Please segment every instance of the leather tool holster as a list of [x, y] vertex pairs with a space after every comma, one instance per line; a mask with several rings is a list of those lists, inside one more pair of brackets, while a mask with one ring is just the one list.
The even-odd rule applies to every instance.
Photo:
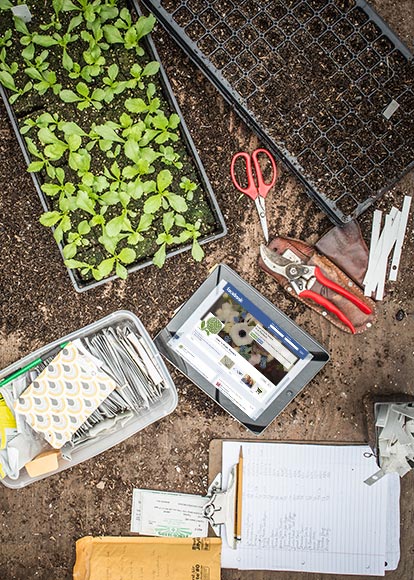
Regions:
[[[359, 285], [362, 281], [367, 267], [368, 259], [368, 251], [357, 223], [352, 222], [342, 228], [336, 227], [332, 229], [313, 246], [294, 238], [276, 237], [268, 244], [269, 248], [282, 255], [288, 248], [304, 263], [319, 267], [325, 276], [354, 294], [371, 309], [372, 313], [368, 315], [364, 313], [346, 298], [323, 286], [317, 280], [311, 289], [328, 299], [343, 312], [355, 327], [356, 334], [360, 334], [370, 327], [376, 318], [376, 307], [374, 301], [365, 296]], [[259, 266], [279, 283], [283, 288], [305, 304], [323, 316], [333, 324], [345, 332], [351, 333], [350, 329], [334, 315], [312, 300], [304, 299], [297, 295], [287, 279], [283, 275], [277, 274], [268, 269], [261, 258], [259, 258]]]

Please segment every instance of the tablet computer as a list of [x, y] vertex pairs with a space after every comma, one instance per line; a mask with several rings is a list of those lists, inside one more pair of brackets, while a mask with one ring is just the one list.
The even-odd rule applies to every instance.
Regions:
[[220, 263], [205, 281], [179, 310], [165, 328], [155, 337], [154, 342], [163, 356], [249, 430], [259, 435], [329, 360], [329, 353], [316, 341], [230, 268]]

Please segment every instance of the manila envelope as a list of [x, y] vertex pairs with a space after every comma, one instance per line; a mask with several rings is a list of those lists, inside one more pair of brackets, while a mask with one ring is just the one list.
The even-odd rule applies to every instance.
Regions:
[[96, 537], [88, 536], [76, 541], [76, 560], [73, 572], [73, 580], [101, 580], [105, 578], [117, 580], [220, 580], [221, 554], [221, 538], [192, 538], [134, 537]]

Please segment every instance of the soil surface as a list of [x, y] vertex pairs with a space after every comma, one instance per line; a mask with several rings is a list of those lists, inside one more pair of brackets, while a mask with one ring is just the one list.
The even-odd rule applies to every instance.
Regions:
[[[228, 226], [228, 235], [205, 247], [206, 258], [200, 265], [193, 262], [188, 252], [168, 259], [162, 271], [152, 266], [133, 274], [125, 281], [118, 280], [82, 294], [75, 293], [51, 233], [37, 222], [42, 209], [3, 104], [0, 108], [0, 185], [1, 189], [0, 246], [2, 250], [0, 285], [0, 369], [5, 367], [43, 345], [121, 308], [136, 312], [152, 336], [165, 326], [178, 306], [188, 299], [216, 263], [225, 262], [328, 349], [332, 360], [270, 426], [261, 438], [298, 441], [365, 442], [367, 437], [362, 399], [368, 393], [413, 393], [414, 356], [414, 240], [413, 209], [410, 216], [397, 282], [388, 284], [386, 297], [378, 306], [378, 320], [372, 328], [357, 337], [342, 332], [289, 296], [257, 267], [258, 247], [263, 238], [254, 204], [233, 188], [228, 171], [232, 155], [239, 150], [251, 151], [261, 143], [161, 29], [154, 37], [174, 90]], [[86, 535], [129, 535], [132, 490], [139, 487], [193, 493], [205, 493], [208, 485], [209, 442], [218, 437], [249, 438], [249, 433], [181, 374], [169, 367], [179, 395], [178, 407], [171, 415], [91, 460], [20, 490], [0, 489], [0, 577], [5, 580], [70, 580], [75, 556], [75, 540]], [[270, 235], [294, 236], [312, 244], [332, 226], [305, 193], [299, 182], [283, 167], [278, 182], [266, 200]], [[387, 575], [394, 580], [414, 579], [414, 543], [412, 531], [414, 523], [413, 473], [402, 478], [401, 505], [401, 558], [398, 570]], [[412, 50], [414, 31], [414, 13], [411, 0], [375, 0], [374, 6]], [[279, 579], [340, 580], [340, 576], [278, 572], [244, 572], [222, 570], [223, 580], [264, 580]], [[414, 192], [414, 174], [407, 175], [374, 206], [388, 212], [393, 205], [402, 208], [403, 196]], [[373, 207], [359, 219], [368, 243]], [[399, 322], [395, 316], [401, 308], [407, 315]]]

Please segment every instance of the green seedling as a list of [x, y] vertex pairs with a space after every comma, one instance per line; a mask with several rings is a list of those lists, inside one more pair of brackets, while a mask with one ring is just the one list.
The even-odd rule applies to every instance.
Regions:
[[13, 30], [9, 29], [1, 36], [0, 37], [0, 48], [6, 48], [11, 46], [12, 44], [12, 31]]
[[185, 192], [187, 201], [191, 201], [193, 199], [194, 195], [194, 193], [198, 187], [196, 183], [193, 182], [188, 178], [184, 176], [181, 180], [179, 187]]
[[75, 192], [76, 188], [72, 182], [65, 182], [65, 171], [61, 168], [56, 168], [55, 173], [55, 178], [57, 181], [57, 183], [43, 183], [41, 186], [42, 191], [48, 196], [52, 197], [59, 196], [60, 199], [71, 197]]
[[125, 167], [123, 171], [124, 177], [131, 179], [135, 178], [137, 175], [140, 176], [154, 173], [155, 169], [153, 163], [159, 158], [161, 154], [150, 147], [140, 147], [134, 139], [129, 138], [124, 145], [124, 153], [126, 157], [134, 162], [134, 165]]
[[135, 179], [127, 182], [125, 191], [129, 196], [135, 200], [140, 199], [143, 195], [147, 195], [155, 191], [156, 186], [155, 181], [152, 180], [142, 181], [141, 176], [139, 176]]
[[164, 230], [157, 238], [156, 242], [160, 247], [154, 255], [152, 260], [155, 265], [160, 268], [164, 265], [166, 257], [166, 250], [167, 246], [172, 244], [177, 243], [178, 239], [171, 234], [170, 232], [175, 222], [175, 216], [174, 212], [168, 212], [163, 215], [163, 224]]
[[102, 261], [98, 266], [98, 271], [101, 277], [105, 277], [109, 276], [115, 267], [115, 271], [116, 275], [123, 279], [126, 279], [128, 274], [127, 270], [123, 264], [128, 265], [132, 263], [136, 260], [136, 252], [131, 248], [123, 248], [117, 255], [115, 252], [113, 256]]
[[137, 87], [143, 91], [145, 87], [144, 79], [147, 77], [153, 76], [157, 74], [159, 70], [159, 63], [155, 61], [152, 61], [143, 68], [137, 63], [132, 66], [130, 70], [131, 79], [127, 81], [127, 87], [131, 89], [136, 89]]
[[25, 134], [35, 127], [39, 129], [47, 126], [51, 130], [56, 129], [59, 123], [59, 117], [57, 113], [51, 114], [47, 112], [41, 114], [34, 120], [29, 118], [25, 120], [23, 125], [20, 129], [21, 134]]
[[88, 43], [88, 48], [83, 53], [83, 58], [86, 64], [86, 65], [82, 70], [81, 77], [90, 82], [92, 77], [97, 77], [102, 71], [103, 67], [105, 64], [105, 59], [102, 55], [102, 50], [107, 50], [110, 46], [102, 41], [103, 37], [103, 31], [100, 28], [93, 34], [87, 31], [82, 31], [81, 36], [84, 41]]
[[173, 179], [171, 172], [168, 170], [163, 170], [158, 173], [156, 181], [156, 194], [149, 197], [144, 204], [144, 213], [153, 214], [157, 212], [161, 207], [166, 210], [170, 207], [177, 212], [180, 213], [186, 212], [188, 208], [184, 198], [168, 190], [168, 188], [171, 184]]
[[33, 60], [35, 52], [35, 46], [38, 45], [42, 47], [47, 48], [57, 44], [56, 40], [53, 37], [45, 35], [40, 35], [36, 32], [31, 33], [26, 25], [21, 18], [14, 17], [15, 28], [21, 35], [19, 43], [26, 47], [22, 50], [22, 57], [26, 60]]
[[201, 261], [205, 254], [198, 241], [198, 239], [201, 235], [200, 229], [201, 225], [201, 220], [197, 220], [195, 224], [187, 223], [182, 215], [176, 213], [175, 219], [175, 223], [178, 227], [183, 228], [179, 236], [179, 242], [184, 243], [187, 241], [192, 240], [192, 250], [191, 248], [192, 257], [197, 261]]
[[89, 87], [83, 81], [76, 84], [76, 93], [71, 90], [65, 89], [60, 92], [60, 98], [67, 103], [77, 103], [77, 107], [80, 111], [92, 106], [99, 111], [103, 106], [102, 101], [104, 101], [105, 95], [105, 91], [102, 89], [94, 89], [91, 94]]
[[68, 128], [77, 125], [65, 123], [66, 131], [62, 140], [50, 128], [46, 127], [39, 130], [38, 137], [41, 143], [45, 145], [44, 150], [45, 156], [54, 161], [59, 161], [66, 153], [68, 156], [68, 163], [70, 167], [81, 175], [89, 171], [91, 158], [89, 152], [85, 149], [81, 147], [82, 143], [82, 136], [76, 133], [70, 132]]
[[79, 261], [75, 259], [65, 259], [65, 264], [68, 268], [72, 269], [76, 269], [80, 271], [82, 275], [86, 277], [90, 274], [97, 280], [101, 280], [103, 276], [99, 272], [94, 265], [88, 263], [83, 261]]
[[126, 8], [122, 8], [120, 12], [119, 13], [119, 18], [116, 20], [115, 25], [119, 30], [128, 30], [132, 25], [132, 20], [130, 11]]
[[40, 71], [33, 67], [25, 68], [25, 73], [33, 80], [38, 82], [34, 83], [33, 87], [40, 95], [44, 95], [50, 88], [55, 95], [59, 94], [62, 88], [62, 86], [57, 81], [56, 73], [53, 71], [44, 70], [46, 71]]
[[160, 145], [160, 151], [161, 155], [160, 157], [162, 162], [166, 165], [172, 165], [178, 169], [182, 169], [183, 165], [181, 161], [180, 162], [180, 157], [178, 153], [174, 151], [174, 149], [170, 146], [166, 146]]
[[49, 64], [46, 60], [49, 54], [49, 50], [45, 50], [41, 52], [41, 54], [36, 57], [32, 61], [26, 60], [27, 67], [33, 68], [40, 72], [44, 72], [45, 71], [49, 68]]
[[101, 4], [101, 0], [95, 0], [91, 3], [90, 0], [76, 0], [74, 3], [70, 0], [63, 0], [62, 11], [79, 11], [86, 22], [90, 25], [94, 23], [99, 25], [109, 19], [113, 19], [117, 17], [119, 11], [116, 7], [110, 3]]
[[0, 9], [1, 11], [5, 11], [10, 9], [14, 6], [13, 5], [9, 0], [0, 0]]
[[144, 131], [146, 126], [143, 120], [135, 121], [131, 116], [126, 113], [122, 113], [119, 119], [120, 124], [120, 128], [122, 128], [122, 136], [128, 139], [131, 139], [136, 142], [139, 142], [142, 137]]
[[91, 228], [87, 220], [82, 220], [78, 225], [76, 232], [68, 232], [67, 237], [68, 243], [64, 246], [62, 251], [63, 255], [66, 260], [73, 258], [77, 254], [78, 248], [90, 245], [90, 242], [85, 236], [91, 232]]
[[107, 206], [101, 206], [99, 213], [97, 213], [90, 219], [89, 223], [91, 227], [101, 227], [102, 231], [106, 223], [106, 221], [105, 214], [107, 210]]
[[70, 72], [73, 68], [74, 62], [68, 53], [68, 45], [75, 42], [79, 39], [79, 34], [72, 34], [72, 31], [81, 23], [82, 17], [78, 16], [71, 19], [66, 33], [62, 35], [57, 32], [54, 33], [53, 38], [58, 46], [62, 48], [62, 64], [65, 70]]
[[137, 55], [142, 56], [145, 54], [143, 48], [139, 45], [142, 38], [150, 33], [153, 28], [156, 21], [155, 17], [152, 14], [147, 17], [145, 16], [140, 16], [135, 24], [130, 26], [126, 31], [124, 37], [124, 47], [128, 50], [135, 49]]
[[60, 15], [62, 11], [63, 7], [63, 0], [53, 0], [52, 5], [54, 10], [54, 14], [52, 16], [50, 23], [40, 25], [40, 28], [45, 31], [47, 31], [53, 28], [57, 31], [61, 30], [62, 26], [60, 19]]
[[41, 170], [46, 170], [48, 176], [52, 179], [54, 179], [56, 175], [56, 169], [51, 163], [49, 158], [45, 156], [43, 152], [39, 151], [33, 141], [29, 137], [25, 137], [26, 142], [28, 150], [32, 157], [36, 157], [36, 160], [31, 162], [28, 167], [27, 171], [32, 173], [43, 171]]
[[[92, 123], [90, 132], [88, 136], [90, 140], [87, 145], [87, 150], [92, 150], [98, 142], [98, 145], [101, 140], [105, 142], [100, 150], [107, 150], [111, 145], [106, 146], [105, 141], [114, 142], [122, 138], [115, 132], [119, 129], [119, 125], [111, 121], [107, 121], [104, 125], [97, 125], [96, 123]], [[103, 132], [107, 138], [103, 137], [102, 134]], [[121, 142], [124, 142], [123, 138]]]
[[69, 211], [55, 210], [56, 211], [46, 212], [40, 216], [39, 220], [41, 224], [47, 227], [55, 227], [53, 234], [55, 239], [58, 244], [63, 240], [64, 233], [70, 231], [71, 227], [71, 220]]
[[127, 242], [131, 245], [135, 245], [144, 240], [144, 236], [141, 234], [149, 230], [152, 224], [154, 216], [147, 214], [143, 214], [140, 218], [138, 225], [135, 229], [131, 228], [131, 232], [127, 238]]
[[147, 99], [147, 103], [141, 98], [130, 98], [125, 101], [125, 106], [127, 110], [133, 113], [138, 114], [147, 113], [149, 114], [158, 113], [160, 105], [160, 100], [156, 97], [154, 97], [156, 91], [156, 87], [153, 83], [149, 83], [146, 93]]
[[101, 175], [95, 175], [91, 172], [87, 172], [82, 175], [81, 186], [88, 191], [89, 196], [96, 200], [100, 201], [100, 194], [105, 191], [109, 188], [109, 183], [105, 176]]
[[178, 114], [171, 114], [168, 119], [162, 111], [158, 111], [156, 116], [147, 117], [147, 122], [152, 128], [147, 128], [140, 143], [143, 146], [148, 144], [153, 140], [158, 144], [162, 144], [168, 141], [176, 142], [179, 138], [178, 133], [173, 131], [178, 127], [180, 120]]
[[0, 70], [0, 80], [1, 84], [13, 94], [9, 96], [9, 101], [12, 105], [19, 97], [28, 92], [32, 89], [32, 83], [30, 82], [26, 83], [24, 87], [20, 89], [16, 87], [13, 77], [7, 70]]
[[[115, 159], [109, 170], [106, 166], [104, 169], [104, 175], [110, 184], [110, 191], [115, 193], [118, 195], [123, 191], [124, 191], [126, 186], [126, 182], [123, 177], [119, 165]], [[121, 201], [119, 197], [117, 201]]]
[[15, 75], [18, 70], [18, 66], [17, 62], [14, 62], [10, 65], [7, 64], [6, 59], [6, 49], [3, 47], [0, 51], [0, 70], [8, 72], [12, 77]]
[[107, 86], [104, 88], [105, 94], [105, 101], [108, 103], [112, 102], [115, 96], [122, 93], [128, 86], [127, 81], [120, 81], [116, 80], [118, 76], [119, 72], [119, 68], [114, 62], [108, 69], [108, 76], [103, 78], [103, 83]]

